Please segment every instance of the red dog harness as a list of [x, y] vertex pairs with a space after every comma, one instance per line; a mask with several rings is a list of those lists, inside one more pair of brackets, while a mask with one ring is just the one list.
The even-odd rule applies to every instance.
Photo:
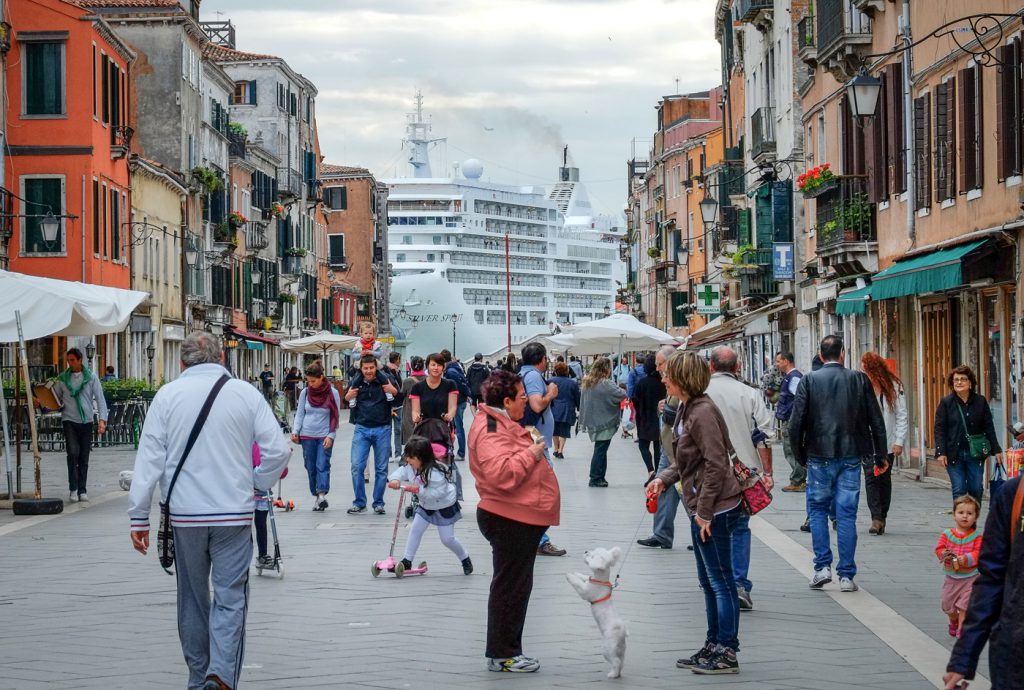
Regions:
[[614, 586], [611, 582], [607, 581], [600, 581], [590, 577], [589, 580], [592, 583], [603, 585], [609, 587], [609, 593], [603, 597], [596, 600], [589, 602], [593, 605], [603, 602], [607, 600], [611, 599]]

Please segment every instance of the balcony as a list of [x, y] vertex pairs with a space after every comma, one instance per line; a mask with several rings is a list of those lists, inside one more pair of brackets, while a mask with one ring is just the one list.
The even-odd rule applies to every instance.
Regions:
[[842, 176], [835, 179], [839, 182], [830, 189], [816, 197], [816, 212], [815, 223], [817, 234], [817, 253], [821, 256], [830, 256], [846, 250], [842, 245], [872, 243], [864, 248], [873, 246], [877, 239], [875, 206], [868, 201], [867, 188], [867, 178], [863, 176]]
[[853, 0], [853, 5], [858, 9], [866, 14], [870, 17], [872, 17], [876, 11], [884, 11], [885, 7], [885, 0]]
[[134, 131], [131, 127], [123, 126], [116, 126], [111, 128], [111, 158], [116, 160], [127, 156], [130, 149], [130, 144]]
[[228, 148], [229, 156], [233, 158], [246, 159], [246, 135], [234, 133], [229, 130], [228, 135]]
[[217, 324], [228, 324], [231, 320], [231, 310], [227, 307], [221, 305], [211, 304], [206, 306], [206, 321]]
[[844, 81], [853, 76], [862, 61], [862, 56], [871, 50], [871, 20], [855, 6], [854, 0], [820, 0], [817, 4], [816, 48], [818, 62], [834, 74], [839, 81]]
[[659, 285], [665, 285], [676, 281], [677, 264], [673, 261], [664, 261], [656, 265], [654, 270], [655, 276], [655, 283]]
[[719, 233], [719, 238], [722, 243], [733, 243], [737, 242], [738, 234], [738, 209], [734, 206], [720, 206], [719, 211], [720, 216]]
[[257, 251], [265, 249], [269, 246], [269, 239], [266, 232], [266, 224], [259, 221], [249, 221], [244, 225], [246, 246], [247, 249]]
[[769, 107], [761, 107], [754, 112], [751, 118], [752, 145], [751, 152], [752, 159], [756, 162], [763, 162], [768, 155], [774, 157], [776, 150], [775, 119], [773, 108]]
[[757, 271], [740, 276], [740, 291], [741, 297], [756, 297], [767, 298], [776, 296], [778, 292], [777, 284], [773, 278], [771, 266], [761, 266]]
[[297, 276], [303, 274], [304, 270], [304, 264], [303, 257], [299, 256], [285, 256], [281, 258], [281, 275]]
[[277, 191], [279, 197], [287, 198], [290, 197], [298, 197], [301, 195], [303, 186], [303, 177], [299, 172], [286, 167], [280, 167], [276, 169]]
[[740, 0], [737, 4], [736, 16], [738, 21], [757, 24], [767, 18], [769, 18], [773, 8], [773, 0]]
[[348, 268], [347, 257], [344, 255], [333, 255], [328, 257], [328, 266], [332, 268], [340, 268], [344, 270]]
[[798, 58], [812, 68], [817, 67], [817, 46], [815, 42], [815, 19], [813, 15], [808, 15], [801, 19], [797, 25], [797, 36]]

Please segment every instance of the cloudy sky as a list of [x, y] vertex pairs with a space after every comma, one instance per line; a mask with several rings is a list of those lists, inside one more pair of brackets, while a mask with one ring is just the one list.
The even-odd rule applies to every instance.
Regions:
[[554, 181], [563, 145], [567, 143], [599, 212], [618, 213], [624, 202], [626, 167], [634, 137], [645, 152], [656, 123], [654, 107], [662, 95], [704, 90], [719, 83], [718, 46], [713, 37], [713, 0], [286, 0], [203, 0], [201, 20], [231, 19], [236, 28], [238, 49], [278, 55], [318, 86], [317, 108], [321, 145], [328, 162], [368, 167], [378, 177], [404, 175], [407, 167], [400, 145], [415, 90], [420, 88], [437, 137], [448, 137], [432, 156], [435, 174], [451, 170], [452, 164], [473, 156], [485, 161], [485, 178], [504, 183], [539, 184]]

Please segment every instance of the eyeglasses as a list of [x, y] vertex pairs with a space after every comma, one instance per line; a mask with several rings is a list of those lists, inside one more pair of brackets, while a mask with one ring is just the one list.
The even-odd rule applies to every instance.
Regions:
[[970, 381], [969, 377], [961, 376], [954, 376], [952, 380], [953, 380], [954, 383], [966, 383]]

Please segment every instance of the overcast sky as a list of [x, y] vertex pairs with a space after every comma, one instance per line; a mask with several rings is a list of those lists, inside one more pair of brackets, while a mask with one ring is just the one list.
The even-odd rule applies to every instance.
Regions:
[[619, 213], [625, 199], [626, 164], [634, 137], [645, 152], [656, 125], [654, 106], [663, 95], [705, 90], [720, 83], [718, 47], [713, 34], [713, 0], [279, 0], [203, 0], [201, 20], [230, 19], [236, 27], [238, 49], [278, 55], [318, 87], [317, 110], [321, 148], [329, 163], [367, 167], [378, 177], [405, 176], [407, 167], [400, 145], [415, 90], [420, 88], [437, 137], [448, 137], [431, 155], [435, 176], [451, 170], [452, 164], [474, 156], [485, 162], [484, 179], [513, 184], [541, 184], [555, 181], [563, 144], [568, 144], [599, 212]]

